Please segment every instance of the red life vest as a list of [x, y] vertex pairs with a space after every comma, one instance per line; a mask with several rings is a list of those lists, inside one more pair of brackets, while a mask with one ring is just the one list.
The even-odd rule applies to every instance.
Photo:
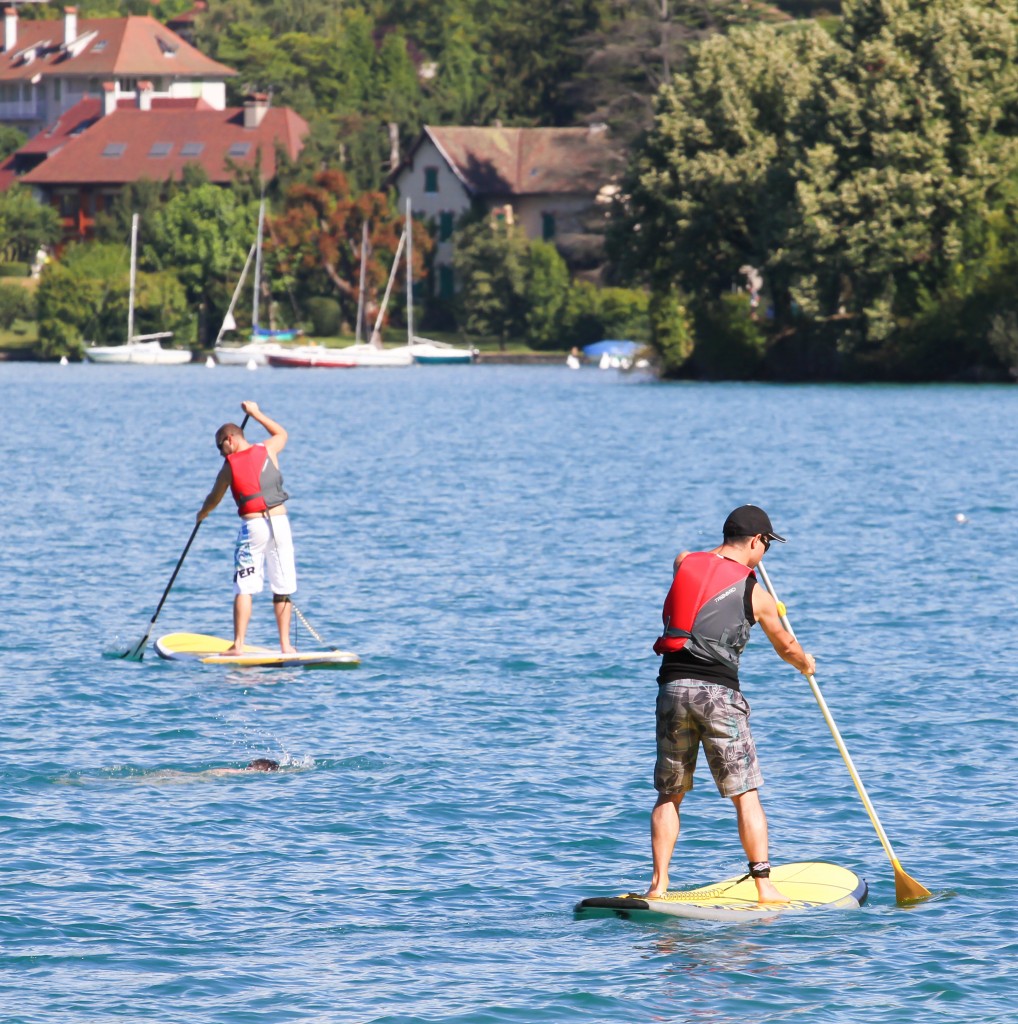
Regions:
[[740, 655], [748, 640], [753, 620], [747, 617], [745, 606], [745, 580], [754, 574], [747, 566], [709, 552], [694, 552], [686, 556], [681, 562], [665, 601], [662, 613], [664, 632], [655, 642], [654, 652], [662, 655], [685, 649], [687, 653], [702, 660], [730, 666], [737, 671]]
[[282, 487], [282, 475], [263, 444], [258, 444], [226, 456], [231, 469], [231, 490], [241, 516], [265, 511], [284, 503], [289, 497]]

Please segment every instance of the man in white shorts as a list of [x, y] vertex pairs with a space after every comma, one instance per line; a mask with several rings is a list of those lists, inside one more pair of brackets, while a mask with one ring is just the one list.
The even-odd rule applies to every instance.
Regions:
[[289, 438], [286, 430], [262, 412], [254, 401], [243, 401], [241, 409], [267, 430], [270, 435], [264, 443], [252, 444], [247, 441], [241, 428], [233, 423], [224, 424], [216, 432], [215, 441], [225, 461], [196, 518], [200, 523], [217, 506], [229, 489], [232, 493], [243, 521], [236, 541], [234, 583], [234, 642], [223, 654], [242, 654], [252, 608], [252, 595], [262, 591], [266, 574], [271, 588], [282, 653], [295, 653], [289, 638], [292, 605], [289, 598], [296, 591], [296, 574], [292, 539], [285, 503], [287, 499], [277, 458]]

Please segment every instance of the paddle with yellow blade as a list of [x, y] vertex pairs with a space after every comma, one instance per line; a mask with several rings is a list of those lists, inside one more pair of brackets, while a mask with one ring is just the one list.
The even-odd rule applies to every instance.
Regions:
[[[894, 870], [896, 899], [899, 904], [924, 899], [933, 895], [930, 891], [904, 871], [894, 852], [852, 760], [814, 676], [810, 674], [807, 678], [816, 700], [830, 729], [861, 799]], [[794, 636], [794, 632], [788, 620], [785, 607], [778, 597], [763, 565], [759, 564], [756, 568], [762, 579], [767, 590], [776, 601], [782, 624], [786, 630]]]
[[[138, 662], [143, 660], [145, 651], [155, 623], [175, 581], [200, 526], [202, 522], [196, 521], [187, 542], [151, 619], [145, 633], [139, 641], [127, 650], [114, 656], [123, 660]], [[246, 413], [241, 425], [242, 432], [250, 417]]]

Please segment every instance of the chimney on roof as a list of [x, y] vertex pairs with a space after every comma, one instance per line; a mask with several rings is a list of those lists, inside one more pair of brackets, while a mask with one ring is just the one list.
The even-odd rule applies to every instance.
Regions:
[[64, 46], [68, 45], [78, 36], [77, 23], [77, 8], [73, 6], [64, 7]]
[[103, 94], [102, 101], [102, 113], [104, 117], [114, 112], [117, 107], [117, 94], [115, 82], [104, 82], [102, 85]]
[[17, 42], [17, 37], [18, 17], [16, 8], [12, 7], [8, 7], [4, 9], [4, 52], [9, 53], [15, 49]]
[[152, 81], [140, 81], [137, 86], [137, 105], [139, 110], [148, 111], [152, 110], [152, 98], [154, 89]]
[[267, 94], [250, 94], [244, 101], [244, 129], [254, 129], [260, 126], [269, 108], [269, 100]]

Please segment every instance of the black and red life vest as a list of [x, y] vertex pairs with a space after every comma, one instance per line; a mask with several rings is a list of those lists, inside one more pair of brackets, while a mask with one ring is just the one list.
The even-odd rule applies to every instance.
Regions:
[[282, 475], [263, 444], [258, 444], [226, 456], [231, 469], [231, 490], [241, 516], [265, 511], [284, 503], [289, 497], [283, 488]]
[[737, 672], [741, 653], [747, 643], [754, 620], [747, 609], [746, 580], [755, 576], [750, 568], [736, 561], [708, 552], [694, 552], [687, 555], [681, 562], [665, 601], [662, 613], [664, 631], [654, 644], [655, 653], [665, 655], [680, 651], [706, 664], [719, 664]]

